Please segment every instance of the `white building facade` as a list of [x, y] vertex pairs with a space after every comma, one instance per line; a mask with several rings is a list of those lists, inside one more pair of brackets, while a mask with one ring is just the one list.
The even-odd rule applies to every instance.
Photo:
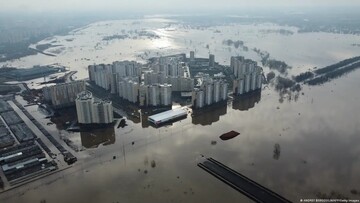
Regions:
[[83, 91], [77, 95], [76, 102], [75, 100], [78, 120], [79, 124], [108, 124], [113, 122], [114, 120], [113, 115], [113, 111], [112, 102], [110, 101], [104, 100], [98, 101], [94, 101], [94, 99], [91, 92], [87, 91]]

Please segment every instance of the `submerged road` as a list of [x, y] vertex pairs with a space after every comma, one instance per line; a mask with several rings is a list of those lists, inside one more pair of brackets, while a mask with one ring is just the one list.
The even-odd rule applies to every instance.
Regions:
[[215, 160], [211, 158], [209, 158], [202, 162], [198, 164], [198, 166], [211, 174], [225, 183], [242, 193], [256, 202], [263, 203], [271, 202], [272, 203], [288, 203], [292, 201], [290, 201], [272, 191], [244, 176], [230, 168]]

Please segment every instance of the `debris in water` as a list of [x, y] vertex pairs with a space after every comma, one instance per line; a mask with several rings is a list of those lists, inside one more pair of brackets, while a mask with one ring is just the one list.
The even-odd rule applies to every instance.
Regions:
[[151, 163], [151, 167], [154, 168], [156, 167], [156, 164], [154, 160], [152, 160]]
[[233, 138], [239, 135], [240, 133], [235, 131], [232, 131], [225, 133], [220, 136], [220, 139], [224, 140], [228, 140]]
[[274, 146], [274, 149], [273, 154], [274, 152], [273, 157], [276, 161], [277, 160], [279, 159], [281, 150], [280, 151], [280, 146], [277, 142]]

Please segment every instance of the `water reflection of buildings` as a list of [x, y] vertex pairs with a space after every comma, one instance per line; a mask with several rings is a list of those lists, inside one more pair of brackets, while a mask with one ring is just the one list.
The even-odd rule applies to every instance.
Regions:
[[[228, 102], [223, 102], [216, 104], [207, 108], [201, 109], [197, 109], [193, 110], [192, 119], [192, 123], [195, 125], [201, 125], [206, 126], [219, 121], [221, 116], [226, 115], [227, 111]], [[255, 104], [261, 100], [261, 90], [259, 90], [243, 95], [239, 96], [235, 96], [232, 102], [232, 108], [235, 110], [245, 111], [255, 107]], [[149, 128], [150, 124], [147, 119], [150, 115], [162, 112], [163, 111], [168, 110], [168, 108], [154, 109], [137, 109], [135, 108], [130, 110], [130, 107], [127, 111], [128, 117], [126, 118], [136, 124], [141, 122], [142, 128]]]
[[211, 124], [220, 120], [220, 116], [225, 115], [227, 112], [227, 104], [226, 102], [222, 102], [222, 103], [215, 106], [212, 106], [209, 108], [197, 110], [194, 110], [192, 116], [192, 123], [196, 125], [200, 125], [199, 124], [204, 126], [207, 125], [211, 125]]
[[80, 132], [81, 140], [81, 144], [86, 148], [96, 148], [100, 145], [107, 145], [114, 144], [115, 142], [115, 133], [114, 128], [112, 125], [111, 127], [99, 129], [94, 130], [86, 132]]
[[141, 118], [142, 128], [148, 128], [150, 126], [150, 122], [148, 120], [149, 114], [144, 112], [142, 109], [141, 114]]
[[165, 107], [161, 108], [157, 108], [139, 109], [134, 109], [130, 111], [127, 111], [128, 117], [126, 118], [136, 124], [141, 122], [142, 128], [147, 128], [150, 126], [150, 122], [148, 121], [148, 117], [151, 115], [163, 112], [172, 108], [170, 107]]
[[261, 99], [261, 91], [256, 91], [245, 95], [234, 97], [233, 103], [232, 104], [232, 108], [236, 110], [244, 111], [254, 108], [255, 104], [259, 102]]

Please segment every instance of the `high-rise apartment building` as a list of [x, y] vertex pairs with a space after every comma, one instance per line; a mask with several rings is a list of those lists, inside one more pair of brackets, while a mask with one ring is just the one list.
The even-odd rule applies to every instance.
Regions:
[[92, 123], [101, 124], [105, 124], [112, 123], [114, 119], [113, 116], [113, 111], [112, 102], [107, 100], [96, 101], [95, 102], [91, 92], [87, 91], [83, 91], [77, 95], [76, 102], [76, 109], [77, 113], [78, 121], [81, 124], [94, 124]]
[[205, 79], [203, 83], [200, 87], [201, 88], [195, 88], [192, 93], [192, 103], [194, 108], [200, 108], [214, 104], [223, 101], [227, 100], [228, 94], [228, 85], [225, 81], [221, 80], [219, 80]]
[[244, 57], [231, 57], [231, 69], [235, 77], [235, 78], [233, 82], [233, 91], [235, 95], [241, 95], [259, 89], [261, 89], [262, 85], [262, 68], [258, 66], [256, 62], [249, 59], [245, 59]]
[[85, 81], [76, 81], [68, 83], [58, 84], [51, 86], [45, 87], [42, 89], [44, 97], [45, 100], [51, 103], [54, 108], [61, 108], [71, 106], [75, 104], [76, 103], [74, 103], [78, 93], [85, 91], [86, 88]]

